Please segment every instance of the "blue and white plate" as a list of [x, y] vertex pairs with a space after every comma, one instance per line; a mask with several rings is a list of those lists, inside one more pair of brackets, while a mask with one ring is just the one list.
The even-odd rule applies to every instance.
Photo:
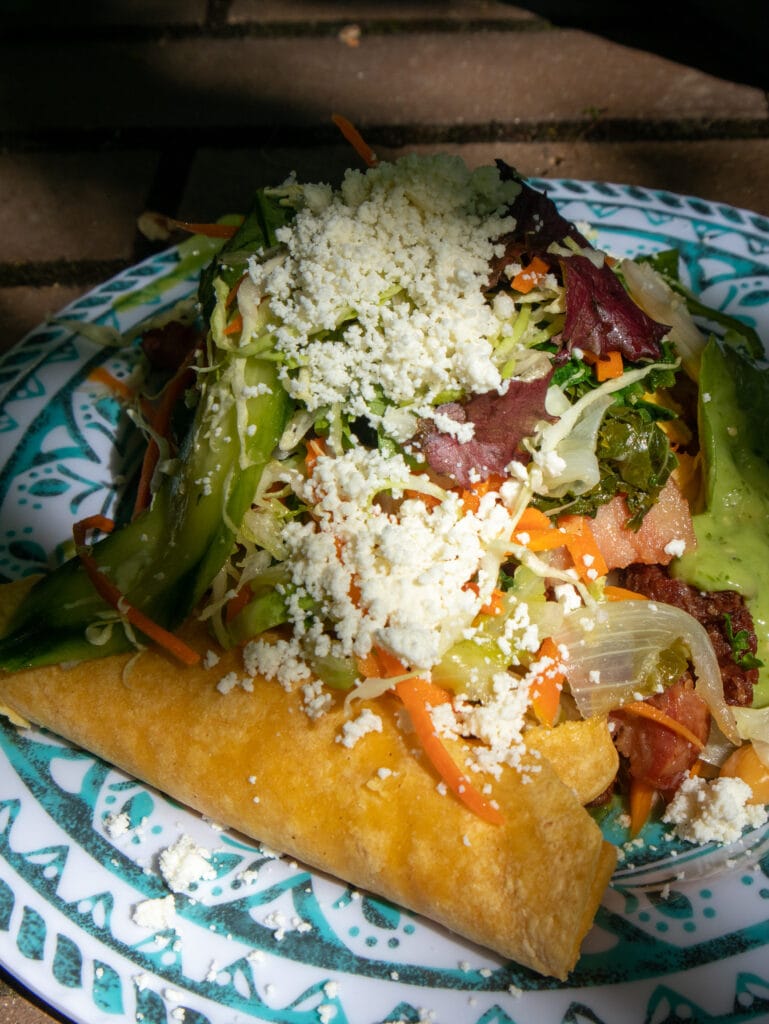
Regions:
[[[743, 848], [700, 855], [650, 834], [643, 846], [630, 844], [585, 944], [582, 959], [566, 984], [544, 979], [454, 937], [400, 909], [301, 867], [201, 818], [92, 757], [38, 731], [19, 731], [6, 723], [0, 727], [0, 959], [6, 968], [56, 1010], [79, 1024], [327, 1024], [374, 1024], [427, 1021], [437, 1024], [627, 1024], [631, 1022], [739, 1024], [769, 1020], [769, 859], [767, 834], [752, 835]], [[130, 361], [120, 351], [99, 349], [65, 325], [50, 323], [34, 331], [0, 362], [0, 574], [9, 578], [40, 571], [64, 554], [72, 523], [92, 513], [119, 514], [124, 475], [136, 458], [137, 442], [115, 399], [92, 372], [103, 365], [118, 379], [130, 373]], [[727, 206], [640, 188], [563, 180], [541, 182], [570, 220], [592, 224], [601, 245], [620, 257], [678, 247], [689, 285], [708, 303], [743, 318], [769, 339], [769, 219]], [[122, 331], [192, 292], [194, 280], [171, 249], [126, 272], [68, 307], [60, 319], [112, 326]], [[135, 906], [168, 893], [157, 869], [157, 855], [184, 834], [210, 853], [215, 877], [193, 884], [176, 899], [176, 917], [167, 925], [141, 926], [134, 921]]]

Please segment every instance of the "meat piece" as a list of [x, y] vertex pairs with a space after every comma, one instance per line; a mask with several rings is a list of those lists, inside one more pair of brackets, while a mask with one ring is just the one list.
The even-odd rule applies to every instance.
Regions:
[[200, 331], [192, 325], [172, 321], [162, 327], [151, 329], [143, 335], [141, 343], [142, 350], [152, 366], [160, 370], [175, 371], [190, 357], [199, 341]]
[[702, 592], [680, 580], [672, 579], [660, 565], [632, 565], [621, 575], [622, 585], [651, 599], [676, 606], [686, 611], [704, 626], [712, 643], [722, 674], [726, 703], [737, 706], [750, 706], [753, 696], [753, 688], [758, 679], [758, 668], [743, 668], [734, 661], [727, 622], [731, 622], [732, 636], [745, 630], [747, 635], [747, 649], [752, 653], [756, 652], [757, 640], [752, 616], [740, 594], [732, 591]]
[[[688, 549], [694, 548], [696, 542], [689, 505], [681, 493], [673, 478], [669, 478], [659, 494], [657, 501], [646, 514], [639, 529], [634, 530], [627, 526], [629, 514], [624, 497], [616, 496], [599, 508], [591, 525], [594, 536], [609, 569], [626, 567], [634, 563], [667, 564], [673, 559], [673, 551], [681, 543]], [[672, 542], [674, 547], [666, 551]]]
[[[692, 743], [667, 726], [619, 709], [610, 715], [615, 745], [619, 753], [628, 759], [630, 776], [645, 782], [664, 793], [674, 791], [697, 760], [699, 751]], [[648, 699], [647, 703], [654, 706], [686, 727], [703, 743], [707, 741], [710, 725], [710, 713], [706, 702], [696, 693], [691, 675], [687, 673], [663, 692]]]

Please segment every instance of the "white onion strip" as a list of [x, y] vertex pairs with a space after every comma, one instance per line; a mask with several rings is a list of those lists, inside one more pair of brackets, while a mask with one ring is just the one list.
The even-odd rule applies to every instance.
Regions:
[[565, 615], [563, 626], [553, 638], [562, 649], [569, 687], [583, 717], [606, 713], [624, 703], [654, 695], [646, 680], [656, 664], [659, 655], [680, 640], [687, 648], [694, 671], [696, 691], [706, 702], [719, 727], [729, 740], [738, 744], [740, 740], [733, 712], [724, 699], [722, 677], [714, 651], [704, 627], [684, 610], [663, 603], [639, 600], [604, 603]]

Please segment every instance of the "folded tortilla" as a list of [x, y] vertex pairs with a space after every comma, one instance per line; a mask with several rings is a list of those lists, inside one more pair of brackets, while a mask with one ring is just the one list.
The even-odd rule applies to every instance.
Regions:
[[[0, 701], [7, 712], [49, 729], [200, 812], [357, 887], [374, 892], [542, 974], [564, 979], [573, 966], [615, 864], [615, 854], [571, 787], [563, 782], [545, 757], [533, 755], [538, 771], [525, 777], [510, 768], [492, 787], [505, 819], [502, 825], [487, 824], [437, 787], [437, 776], [418, 750], [415, 737], [401, 726], [399, 706], [387, 696], [368, 706], [381, 718], [381, 732], [369, 732], [350, 749], [336, 740], [348, 715], [341, 700], [314, 722], [302, 710], [300, 693], [286, 693], [278, 683], [255, 678], [251, 692], [237, 686], [223, 694], [216, 687], [230, 670], [243, 674], [238, 654], [228, 651], [214, 668], [182, 668], [161, 652], [150, 650], [131, 656], [111, 657], [70, 667], [54, 667], [0, 675]], [[185, 640], [205, 654], [212, 641], [197, 622], [184, 631]], [[15, 600], [14, 584], [0, 588], [0, 612]], [[453, 756], [463, 758], [459, 743]]]

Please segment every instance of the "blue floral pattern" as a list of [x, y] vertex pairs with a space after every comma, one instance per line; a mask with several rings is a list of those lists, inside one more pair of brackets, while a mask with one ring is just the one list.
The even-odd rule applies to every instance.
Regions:
[[[362, 1024], [431, 1021], [459, 1024], [524, 1024], [535, 1021], [611, 1023], [630, 1021], [739, 1023], [769, 1019], [769, 833], [755, 835], [731, 852], [733, 869], [710, 876], [716, 855], [673, 844], [661, 833], [648, 833], [643, 844], [628, 843], [619, 817], [608, 812], [602, 825], [624, 848], [624, 858], [607, 893], [579, 964], [566, 984], [544, 979], [459, 940], [381, 900], [360, 894], [205, 821], [110, 767], [44, 733], [0, 725], [0, 957], [7, 968], [62, 1013], [83, 1024], [242, 1024], [253, 1022]], [[40, 571], [65, 555], [72, 522], [96, 511], [119, 516], [126, 480], [140, 447], [114, 396], [93, 373], [98, 366], [123, 379], [131, 372], [131, 351], [97, 348], [71, 328], [76, 320], [124, 330], [193, 290], [193, 279], [178, 280], [178, 255], [173, 249], [142, 263], [73, 304], [58, 319], [35, 330], [0, 362], [0, 524], [0, 575], [9, 579]], [[769, 219], [691, 197], [609, 184], [563, 181], [540, 181], [569, 219], [590, 224], [602, 245], [618, 256], [678, 247], [687, 283], [707, 302], [745, 319], [769, 338]], [[157, 870], [157, 854], [184, 833], [211, 852], [212, 877], [175, 896], [174, 923], [142, 928], [133, 918], [136, 905], [169, 893]]]

